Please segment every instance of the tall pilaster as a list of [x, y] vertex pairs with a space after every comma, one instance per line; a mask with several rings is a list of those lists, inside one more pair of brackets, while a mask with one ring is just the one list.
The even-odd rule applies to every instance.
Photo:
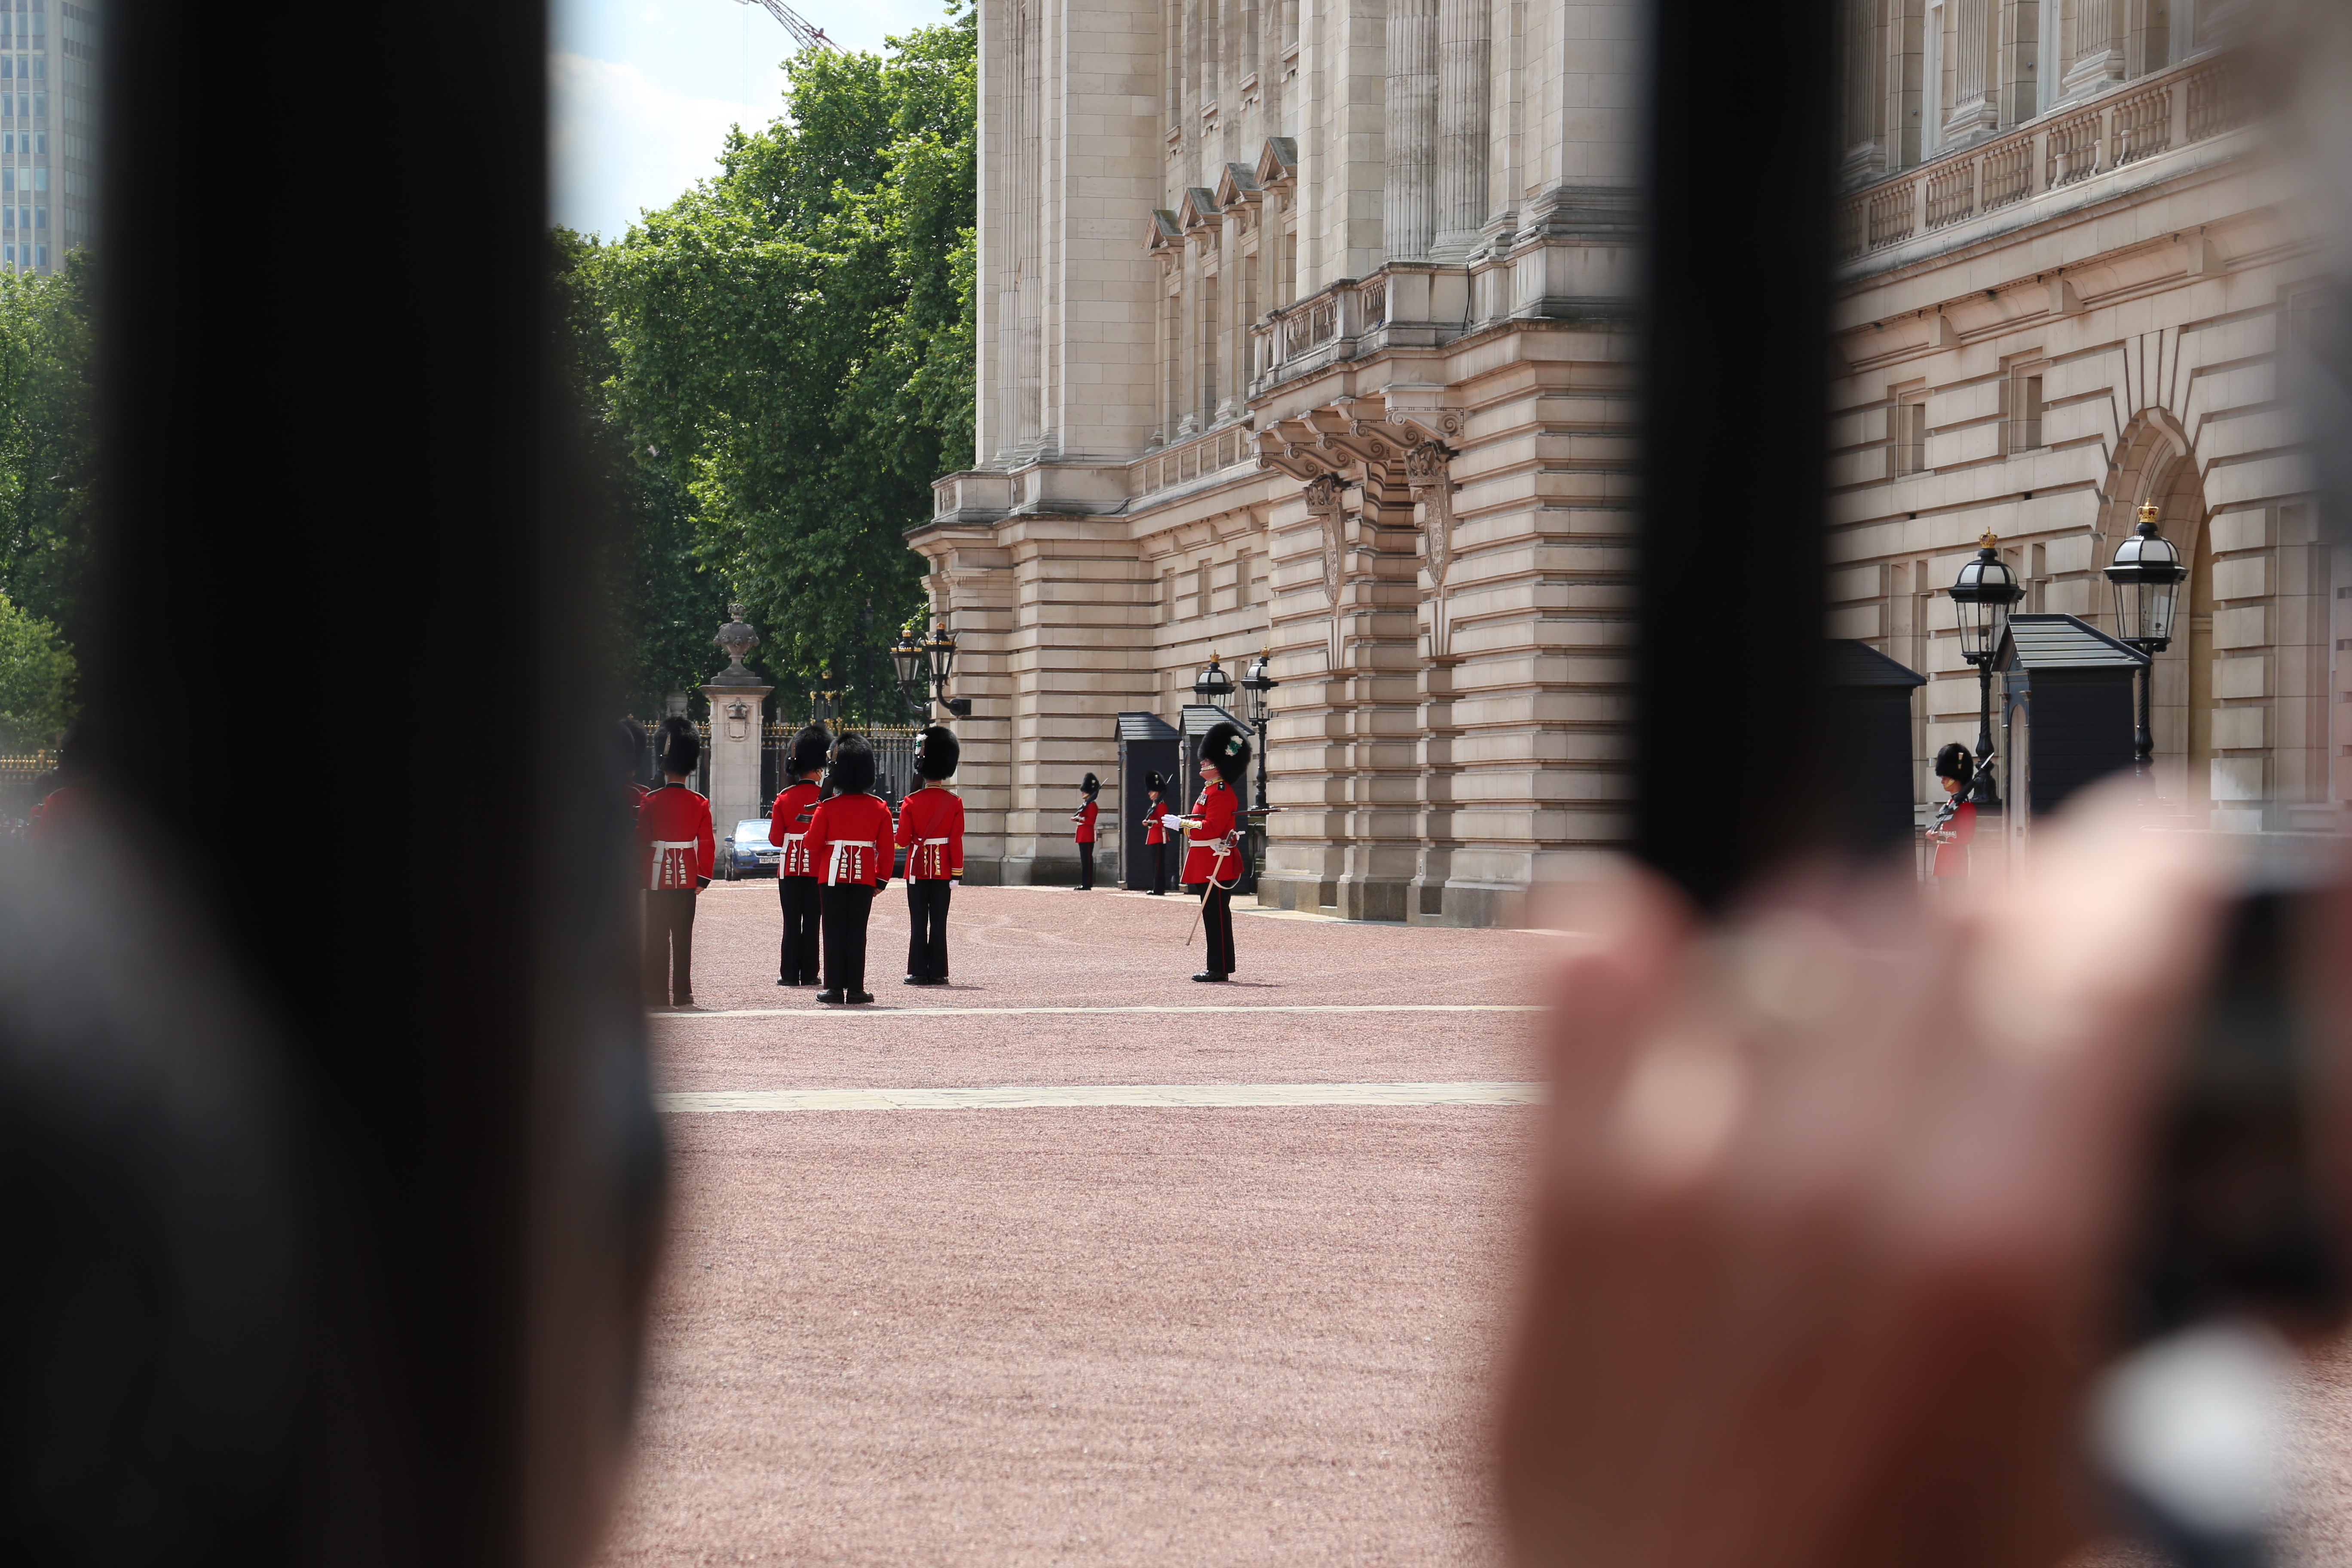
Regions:
[[1387, 19], [1386, 172], [1382, 210], [1385, 249], [1388, 259], [1420, 259], [1429, 256], [1437, 233], [1436, 163], [1438, 131], [1439, 0], [1391, 0]]
[[1952, 0], [1955, 16], [1952, 71], [1954, 85], [1952, 105], [1942, 126], [1939, 145], [1948, 148], [1993, 132], [1999, 126], [1999, 112], [1992, 96], [1993, 17], [1991, 0]]
[[2074, 0], [2074, 34], [2068, 52], [2068, 65], [2062, 82], [2062, 91], [2067, 98], [2097, 91], [2122, 79], [2125, 73], [2125, 0]]
[[1487, 116], [1491, 79], [1491, 0], [1438, 0], [1438, 76], [1436, 103], [1435, 234], [1431, 254], [1444, 259], [1459, 259], [1478, 245], [1486, 216], [1486, 173], [1491, 130]]

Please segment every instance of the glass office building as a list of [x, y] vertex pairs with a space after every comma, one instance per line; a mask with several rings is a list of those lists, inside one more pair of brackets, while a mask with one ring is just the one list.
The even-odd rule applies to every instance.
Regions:
[[70, 0], [0, 0], [0, 270], [14, 273], [54, 270], [71, 248], [89, 243], [95, 214], [95, 160], [98, 8]]

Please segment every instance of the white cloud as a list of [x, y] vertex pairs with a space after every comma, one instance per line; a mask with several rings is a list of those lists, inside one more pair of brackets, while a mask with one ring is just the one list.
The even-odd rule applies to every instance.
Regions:
[[635, 65], [566, 53], [551, 55], [552, 216], [558, 224], [612, 238], [622, 235], [645, 208], [664, 206], [699, 179], [711, 175], [729, 128], [737, 124], [757, 129], [772, 121], [776, 108], [721, 99], [687, 97], [656, 84]]

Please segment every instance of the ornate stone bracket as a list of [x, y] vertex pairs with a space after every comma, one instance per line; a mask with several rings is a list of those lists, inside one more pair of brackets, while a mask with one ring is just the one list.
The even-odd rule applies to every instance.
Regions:
[[1328, 607], [1327, 634], [1329, 671], [1339, 672], [1341, 663], [1340, 606], [1344, 568], [1344, 514], [1340, 501], [1346, 483], [1332, 473], [1323, 473], [1307, 481], [1303, 497], [1309, 512], [1318, 518], [1321, 529], [1323, 580]]
[[1405, 457], [1406, 479], [1412, 495], [1423, 508], [1423, 531], [1426, 552], [1425, 569], [1433, 586], [1430, 601], [1431, 658], [1441, 660], [1450, 657], [1450, 600], [1446, 578], [1454, 552], [1454, 521], [1452, 500], [1455, 487], [1450, 477], [1450, 465], [1455, 454], [1441, 441], [1428, 439], [1412, 447]]

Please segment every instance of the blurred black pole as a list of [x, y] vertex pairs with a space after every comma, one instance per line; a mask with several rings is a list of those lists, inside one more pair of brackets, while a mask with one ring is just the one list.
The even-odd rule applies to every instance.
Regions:
[[[544, 18], [541, 0], [484, 0], [422, 35], [379, 9], [264, 0], [231, 14], [188, 0], [121, 0], [108, 6], [103, 47], [100, 598], [109, 618], [89, 679], [116, 788], [145, 819], [252, 996], [279, 1024], [301, 1118], [310, 1220], [305, 1415], [278, 1517], [242, 1543], [236, 1561], [481, 1564], [575, 1560], [620, 1441], [657, 1160], [632, 1008], [608, 718], [597, 728], [598, 644], [586, 624], [593, 505], [571, 492], [548, 352]], [[540, 870], [517, 850], [552, 820], [578, 852]]]
[[1823, 511], [1837, 79], [1832, 0], [1765, 6], [1749, 0], [1656, 0], [1651, 7], [1643, 341], [1636, 840], [1640, 856], [1704, 903], [1714, 903], [1759, 868], [1823, 836], [1822, 766], [1816, 689], [1823, 639]]

